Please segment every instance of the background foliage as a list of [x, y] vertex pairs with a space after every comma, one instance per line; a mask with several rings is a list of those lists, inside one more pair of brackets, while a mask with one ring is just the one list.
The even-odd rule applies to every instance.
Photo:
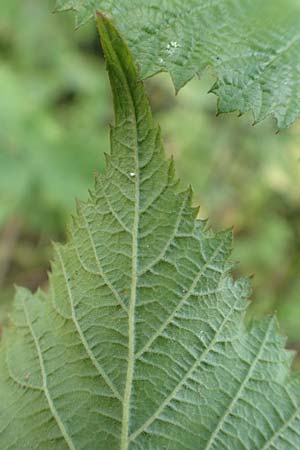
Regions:
[[[46, 0], [0, 2], [0, 82], [2, 87], [0, 109], [0, 282], [1, 290], [0, 309], [1, 321], [5, 320], [14, 283], [25, 285], [35, 290], [38, 285], [47, 286], [47, 272], [51, 255], [50, 240], [63, 240], [66, 221], [74, 208], [74, 197], [85, 198], [95, 169], [102, 170], [104, 152], [108, 150], [108, 125], [112, 119], [109, 91], [98, 39], [94, 25], [89, 24], [74, 33], [72, 16], [48, 14], [54, 4]], [[235, 236], [234, 259], [240, 261], [235, 271], [241, 274], [253, 274], [254, 291], [252, 308], [259, 314], [276, 310], [284, 332], [288, 334], [291, 345], [297, 347], [300, 342], [300, 299], [299, 255], [300, 251], [300, 128], [298, 123], [288, 130], [275, 135], [275, 124], [271, 120], [252, 128], [250, 115], [237, 119], [235, 115], [226, 115], [216, 118], [216, 97], [206, 94], [214, 79], [208, 74], [202, 81], [194, 80], [185, 87], [175, 99], [169, 76], [161, 75], [149, 81], [148, 86], [156, 116], [161, 124], [168, 151], [176, 156], [177, 168], [184, 184], [191, 181], [202, 208], [202, 217], [209, 216], [214, 228], [234, 227]]]

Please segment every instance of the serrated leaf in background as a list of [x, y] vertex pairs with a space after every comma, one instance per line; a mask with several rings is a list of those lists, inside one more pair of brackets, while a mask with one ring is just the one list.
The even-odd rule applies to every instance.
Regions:
[[276, 119], [279, 129], [291, 125], [300, 114], [300, 36], [299, 31], [300, 5], [297, 0], [203, 0], [177, 0], [108, 0], [57, 0], [57, 10], [72, 9], [76, 11], [78, 26], [95, 16], [96, 9], [105, 13], [113, 19], [128, 43], [140, 67], [142, 77], [146, 78], [160, 71], [169, 71], [177, 91], [196, 74], [201, 74], [209, 66], [217, 80], [211, 91], [218, 95], [218, 112], [227, 112], [237, 110], [243, 113], [251, 110], [256, 123], [271, 115]]

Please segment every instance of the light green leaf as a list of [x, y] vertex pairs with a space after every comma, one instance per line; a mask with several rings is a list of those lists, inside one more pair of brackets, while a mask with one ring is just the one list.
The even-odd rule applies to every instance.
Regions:
[[141, 69], [142, 79], [161, 71], [169, 71], [177, 90], [196, 74], [201, 74], [209, 66], [218, 79], [211, 90], [218, 96], [218, 112], [227, 112], [237, 110], [243, 113], [252, 110], [255, 123], [271, 115], [275, 117], [279, 128], [290, 126], [300, 114], [300, 34], [299, 30], [300, 8], [298, 0], [199, 0], [181, 1], [177, 0], [58, 0], [57, 9], [74, 9], [77, 13], [77, 24], [81, 25], [94, 16], [97, 9], [109, 15], [115, 22], [118, 28], [126, 39]]
[[297, 450], [300, 446], [300, 379], [289, 374], [291, 355], [283, 349], [284, 340], [278, 336], [276, 321], [272, 318], [245, 328], [244, 317], [250, 287], [247, 280], [234, 281], [230, 275], [231, 232], [213, 234], [205, 223], [196, 219], [197, 209], [191, 207], [191, 190], [180, 192], [172, 163], [165, 160], [159, 127], [153, 121], [147, 98], [129, 50], [109, 21], [101, 16], [98, 22], [112, 87], [115, 110], [115, 125], [111, 131], [112, 152], [107, 158], [107, 172], [99, 177], [88, 201], [78, 205], [78, 214], [70, 228], [68, 244], [55, 246], [56, 254], [51, 273], [49, 292], [32, 294], [22, 289], [18, 289], [11, 326], [5, 331], [0, 354], [0, 445], [1, 450]]

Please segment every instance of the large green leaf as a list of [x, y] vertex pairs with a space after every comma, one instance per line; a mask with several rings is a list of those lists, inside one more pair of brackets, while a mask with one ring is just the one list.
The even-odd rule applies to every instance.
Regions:
[[0, 450], [274, 450], [300, 449], [300, 378], [289, 374], [291, 355], [283, 349], [284, 340], [278, 336], [274, 318], [245, 327], [244, 316], [250, 287], [247, 280], [234, 281], [230, 275], [231, 232], [213, 234], [205, 223], [196, 219], [197, 209], [191, 207], [191, 190], [180, 192], [172, 163], [165, 160], [159, 128], [153, 121], [144, 89], [129, 51], [119, 35], [107, 19], [99, 17], [99, 26], [113, 92], [116, 122], [111, 132], [112, 151], [107, 158], [106, 174], [99, 177], [88, 201], [78, 205], [78, 214], [70, 228], [68, 244], [55, 246], [56, 254], [51, 273], [49, 293], [32, 294], [25, 290], [18, 289], [11, 326], [5, 331], [0, 356]]
[[238, 110], [243, 113], [251, 109], [255, 121], [259, 121], [270, 115], [275, 117], [279, 127], [285, 127], [294, 122], [300, 111], [300, 35], [299, 31], [300, 7], [298, 0], [199, 0], [107, 0], [57, 0], [57, 9], [74, 9], [77, 13], [77, 23], [81, 24], [94, 16], [96, 9], [104, 12], [114, 19], [123, 36], [127, 39], [141, 69], [142, 78], [148, 77], [161, 70], [170, 72], [177, 90], [196, 74], [201, 74], [208, 65], [217, 77], [217, 81], [211, 90], [219, 96], [218, 111], [223, 112]]

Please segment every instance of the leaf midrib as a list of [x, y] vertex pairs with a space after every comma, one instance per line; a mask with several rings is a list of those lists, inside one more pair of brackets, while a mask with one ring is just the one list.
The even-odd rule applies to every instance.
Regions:
[[140, 186], [138, 151], [138, 138], [137, 127], [138, 129], [137, 114], [135, 104], [126, 75], [124, 73], [128, 95], [131, 101], [134, 118], [135, 143], [134, 148], [134, 161], [135, 165], [134, 174], [135, 172], [134, 181], [135, 192], [134, 199], [134, 214], [132, 234], [132, 262], [131, 285], [131, 291], [128, 312], [128, 362], [123, 404], [123, 412], [120, 450], [127, 450], [129, 445], [129, 431], [130, 409], [131, 396], [133, 380], [135, 359], [135, 311], [137, 291], [138, 265], [138, 238], [139, 222], [140, 200]]

